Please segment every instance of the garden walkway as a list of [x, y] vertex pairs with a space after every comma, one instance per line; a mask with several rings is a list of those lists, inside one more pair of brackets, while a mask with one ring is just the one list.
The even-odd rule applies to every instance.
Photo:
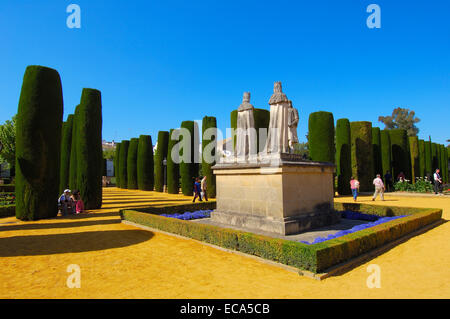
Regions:
[[[0, 218], [0, 298], [450, 298], [450, 239], [450, 223], [445, 223], [421, 235], [415, 237], [347, 273], [321, 281], [316, 281], [254, 259], [220, 250], [194, 241], [156, 232], [147, 231], [120, 223], [118, 211], [121, 207], [159, 205], [169, 202], [180, 203], [190, 201], [189, 197], [158, 193], [105, 188], [103, 208], [88, 214], [33, 222], [22, 222], [12, 218]], [[432, 198], [387, 196], [385, 202], [376, 201], [375, 203], [395, 206], [438, 207], [444, 209], [443, 219], [450, 220], [450, 199], [441, 197]], [[366, 284], [368, 264], [378, 264], [381, 268], [381, 288], [369, 289]], [[66, 282], [68, 275], [67, 266], [71, 264], [78, 264], [81, 270], [81, 288], [68, 288]], [[359, 201], [372, 204], [370, 197], [362, 196]], [[348, 196], [336, 201], [353, 201]]]

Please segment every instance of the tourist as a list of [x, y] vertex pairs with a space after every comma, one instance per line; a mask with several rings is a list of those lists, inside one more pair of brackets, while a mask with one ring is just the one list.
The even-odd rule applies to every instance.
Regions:
[[406, 177], [405, 178], [405, 174], [402, 172], [400, 172], [397, 177], [398, 182], [404, 182]]
[[386, 191], [390, 192], [391, 190], [392, 192], [393, 186], [392, 176], [391, 174], [388, 170], [384, 176], [385, 181], [386, 185]]
[[194, 188], [194, 197], [193, 201], [194, 203], [197, 197], [199, 198], [199, 201], [202, 201], [201, 195], [200, 194], [201, 190], [201, 186], [199, 178], [197, 178], [195, 179]]
[[375, 191], [373, 196], [372, 201], [376, 201], [375, 200], [379, 193], [382, 201], [384, 201], [384, 193], [385, 187], [381, 178], [380, 174], [377, 174], [375, 180], [374, 178], [373, 183], [375, 186]]
[[357, 199], [358, 193], [360, 184], [358, 180], [353, 177], [351, 177], [350, 186], [351, 186], [352, 194], [355, 202]]
[[72, 198], [74, 202], [75, 206], [75, 212], [76, 214], [83, 213], [84, 211], [84, 203], [78, 190], [75, 190], [73, 193]]
[[436, 195], [443, 195], [442, 190], [442, 180], [439, 173], [440, 173], [440, 170], [438, 169], [437, 168], [434, 174], [433, 173], [434, 186], [434, 190]]
[[63, 194], [59, 197], [58, 202], [58, 207], [61, 212], [61, 216], [65, 216], [74, 212], [74, 205], [73, 201], [70, 196], [70, 192], [72, 192], [68, 189], [66, 189]]
[[206, 183], [207, 178], [205, 175], [201, 181], [201, 199], [205, 199], [205, 201], [208, 201], [207, 194], [207, 181]]

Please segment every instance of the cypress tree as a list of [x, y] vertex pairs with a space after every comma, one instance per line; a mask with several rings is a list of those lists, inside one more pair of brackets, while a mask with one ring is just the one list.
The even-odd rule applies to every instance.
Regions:
[[172, 154], [173, 147], [177, 144], [179, 139], [176, 138], [175, 129], [171, 129], [169, 136], [170, 136], [168, 144], [167, 167], [167, 189], [169, 194], [179, 194], [179, 163], [178, 165], [179, 159], [178, 154]]
[[419, 175], [420, 177], [424, 177], [426, 175], [425, 172], [425, 144], [424, 140], [419, 140]]
[[[445, 182], [447, 181], [446, 177], [445, 152], [445, 146], [441, 144], [439, 145], [440, 153], [439, 151], [440, 159], [440, 169], [443, 181]], [[448, 164], [447, 165], [448, 167]]]
[[153, 151], [153, 147], [152, 140], [150, 135], [140, 135], [139, 140], [137, 159], [137, 177], [138, 189], [146, 191], [152, 191], [154, 186], [154, 174]]
[[426, 141], [424, 142], [425, 146], [425, 175], [433, 174], [432, 173], [432, 164], [431, 145], [431, 141]]
[[116, 186], [120, 188], [120, 172], [119, 168], [120, 164], [120, 149], [121, 143], [117, 143], [116, 145], [114, 161], [114, 170], [115, 174]]
[[62, 194], [65, 189], [69, 187], [69, 182], [70, 160], [71, 144], [72, 140], [73, 120], [74, 115], [72, 114], [68, 116], [67, 121], [63, 123], [62, 135], [61, 142], [61, 153], [60, 176], [60, 182], [59, 193]]
[[[263, 150], [265, 146], [267, 135], [262, 141], [259, 133], [260, 129], [264, 129], [268, 130], [270, 119], [270, 111], [264, 109], [254, 108], [253, 114], [254, 116], [254, 122], [257, 135], [257, 151], [259, 152]], [[231, 126], [235, 131], [237, 128], [237, 110], [233, 110], [230, 115], [231, 122]], [[236, 143], [236, 135], [233, 135], [233, 150]]]
[[416, 179], [416, 178], [420, 176], [420, 167], [419, 146], [419, 141], [417, 136], [410, 136], [409, 139], [409, 144], [411, 164], [411, 179], [412, 183], [415, 183]]
[[350, 127], [350, 123], [348, 119], [338, 119], [336, 125], [336, 167], [338, 187], [338, 193], [341, 195], [347, 195], [351, 194], [351, 190], [349, 184], [351, 177], [352, 172], [351, 159], [351, 146]]
[[323, 111], [311, 113], [309, 117], [308, 127], [309, 133], [309, 146], [310, 156], [313, 161], [329, 162], [334, 163], [335, 158], [334, 143], [334, 121], [332, 113]]
[[167, 159], [168, 145], [169, 132], [165, 131], [159, 131], [158, 136], [157, 147], [154, 160], [154, 185], [155, 191], [160, 192], [164, 192], [164, 165], [163, 163], [164, 159]]
[[[187, 129], [190, 133], [190, 140], [186, 141], [185, 139], [186, 137], [180, 134], [180, 145], [182, 145], [182, 149], [180, 151], [180, 155], [181, 157], [179, 166], [180, 170], [181, 183], [182, 193], [187, 196], [191, 196], [193, 193], [193, 185], [194, 179], [196, 175], [194, 159], [195, 144], [194, 139], [194, 135], [195, 125], [193, 121], [183, 121], [181, 124], [181, 128]], [[191, 155], [187, 162], [183, 158], [183, 156], [189, 147]]]
[[119, 160], [119, 172], [120, 188], [127, 189], [128, 185], [127, 170], [127, 162], [128, 150], [130, 143], [131, 142], [127, 140], [123, 140], [121, 143], [120, 149]]
[[374, 177], [373, 159], [372, 136], [372, 126], [371, 122], [362, 121], [358, 122], [350, 122], [351, 134], [351, 153], [352, 171], [352, 175], [360, 181], [360, 191], [373, 191], [373, 186], [372, 182]]
[[387, 130], [381, 130], [380, 134], [381, 148], [382, 167], [383, 177], [386, 172], [390, 172], [392, 175], [391, 156], [391, 147], [389, 131]]
[[69, 186], [71, 190], [75, 190], [78, 189], [77, 174], [77, 154], [78, 124], [78, 117], [80, 108], [79, 104], [75, 109], [73, 120], [72, 136], [71, 145], [70, 161], [69, 176]]
[[391, 143], [392, 162], [394, 178], [396, 178], [400, 172], [403, 172], [408, 180], [412, 179], [411, 178], [411, 171], [409, 163], [410, 163], [410, 156], [408, 152], [408, 138], [406, 130], [402, 129], [391, 129], [389, 131]]
[[139, 139], [137, 138], [131, 138], [130, 141], [127, 157], [127, 188], [130, 189], [138, 189], [137, 178], [137, 155], [138, 151]]
[[77, 182], [81, 197], [84, 203], [85, 209], [97, 209], [101, 208], [102, 202], [102, 184], [103, 162], [102, 137], [102, 105], [101, 94], [100, 90], [84, 88], [82, 92], [78, 121], [77, 156]]
[[[202, 135], [203, 139], [205, 134], [204, 134], [207, 129], [214, 129], [215, 133], [210, 140], [202, 139], [202, 175], [207, 177], [206, 181], [207, 187], [207, 198], [216, 198], [216, 178], [213, 173], [212, 166], [214, 166], [216, 161], [215, 160], [217, 143], [216, 139], [217, 131], [217, 121], [215, 117], [211, 117], [205, 116], [202, 122]], [[205, 155], [211, 156], [212, 158], [205, 162]]]
[[15, 165], [16, 175], [15, 193], [16, 197], [16, 218], [23, 220], [33, 220], [56, 217], [58, 213], [57, 200], [59, 194], [61, 138], [61, 133], [63, 114], [63, 97], [60, 76], [56, 70], [40, 66], [28, 66], [24, 75], [19, 102], [16, 123], [16, 161]]
[[446, 147], [444, 147], [444, 162], [445, 178], [445, 182], [449, 183], [449, 179], [448, 164], [448, 159], [449, 157], [448, 152], [448, 148]]
[[436, 143], [431, 142], [431, 146], [432, 164], [432, 172], [436, 172], [434, 171], [438, 168], [439, 164], [437, 151], [437, 147]]
[[380, 128], [376, 127], [372, 127], [372, 142], [374, 161], [374, 174], [379, 174], [382, 176], [384, 175], [382, 167], [381, 150], [381, 137]]

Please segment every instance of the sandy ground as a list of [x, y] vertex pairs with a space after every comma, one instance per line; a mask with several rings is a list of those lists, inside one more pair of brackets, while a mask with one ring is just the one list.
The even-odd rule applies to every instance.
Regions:
[[[345, 274], [321, 281], [317, 281], [253, 259], [216, 249], [188, 239], [182, 239], [157, 232], [152, 232], [121, 224], [117, 212], [120, 207], [158, 205], [168, 202], [179, 202], [190, 201], [188, 197], [150, 192], [123, 190], [108, 187], [104, 192], [104, 207], [100, 210], [77, 216], [32, 222], [22, 222], [12, 218], [0, 218], [0, 298], [450, 298], [450, 223], [445, 223], [394, 248]], [[443, 219], [450, 220], [450, 198], [437, 198], [386, 196], [386, 201], [374, 203], [396, 206], [437, 207], [444, 209]], [[72, 264], [79, 265], [81, 273], [81, 288], [67, 288], [68, 276], [67, 267]], [[368, 288], [366, 282], [370, 273], [366, 270], [370, 264], [377, 264], [381, 271], [381, 288]], [[359, 197], [361, 202], [371, 202], [369, 197]], [[353, 201], [348, 196], [335, 201]]]

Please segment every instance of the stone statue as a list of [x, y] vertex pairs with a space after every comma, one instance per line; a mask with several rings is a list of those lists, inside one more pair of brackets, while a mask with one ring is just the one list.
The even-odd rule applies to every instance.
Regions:
[[288, 125], [289, 129], [288, 134], [289, 145], [290, 151], [292, 154], [294, 152], [295, 144], [299, 143], [297, 133], [297, 128], [299, 120], [299, 117], [298, 110], [292, 106], [292, 101], [289, 101], [289, 108]]
[[237, 122], [237, 129], [236, 133], [237, 137], [236, 146], [236, 154], [238, 157], [247, 156], [250, 154], [256, 154], [256, 143], [257, 143], [253, 112], [254, 108], [250, 103], [250, 92], [245, 92], [243, 96], [243, 100], [241, 104], [238, 109]]
[[289, 101], [286, 96], [282, 91], [281, 82], [274, 82], [274, 92], [269, 101], [270, 107], [270, 119], [265, 150], [266, 153], [289, 153], [289, 129], [288, 124], [290, 107], [289, 106]]

